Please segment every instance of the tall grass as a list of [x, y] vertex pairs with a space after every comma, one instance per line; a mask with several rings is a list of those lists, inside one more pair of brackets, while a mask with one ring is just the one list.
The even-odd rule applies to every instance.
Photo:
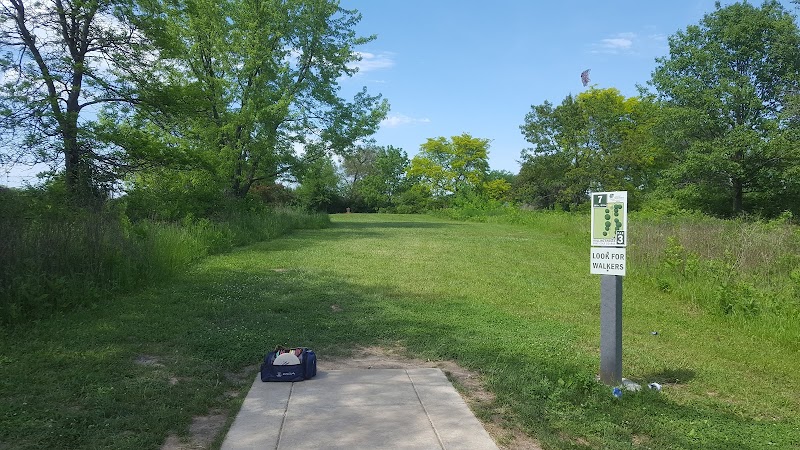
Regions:
[[749, 317], [761, 315], [774, 315], [792, 317], [800, 315], [800, 229], [786, 220], [762, 221], [724, 220], [699, 216], [688, 216], [676, 218], [652, 218], [633, 215], [630, 222], [631, 246], [630, 263], [639, 269], [643, 275], [650, 277], [660, 290], [672, 292], [715, 313]]
[[0, 326], [6, 326], [79, 306], [89, 306], [99, 304], [112, 293], [127, 290], [147, 282], [161, 280], [174, 275], [205, 256], [228, 251], [234, 247], [273, 238], [299, 228], [320, 228], [328, 225], [327, 215], [311, 214], [288, 209], [235, 212], [218, 221], [189, 219], [180, 224], [143, 221], [132, 223], [124, 215], [110, 211], [78, 211], [49, 213], [19, 202], [11, 207], [8, 202], [0, 212], [0, 291]]
[[[675, 294], [706, 309], [710, 313], [741, 317], [745, 320], [757, 316], [770, 316], [788, 319], [800, 317], [800, 228], [784, 218], [766, 222], [754, 220], [722, 220], [698, 214], [680, 213], [671, 216], [633, 212], [629, 221], [628, 274], [649, 278], [658, 289]], [[545, 236], [558, 236], [578, 248], [589, 248], [589, 213], [570, 213], [546, 211], [527, 211], [514, 207], [495, 204], [479, 208], [472, 205], [440, 211], [436, 215], [453, 219], [483, 222], [522, 224], [542, 232]]]

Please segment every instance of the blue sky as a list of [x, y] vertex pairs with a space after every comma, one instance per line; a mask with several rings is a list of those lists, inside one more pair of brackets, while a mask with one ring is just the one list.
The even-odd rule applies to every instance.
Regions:
[[[631, 0], [590, 1], [464, 0], [340, 0], [342, 8], [359, 10], [363, 16], [358, 28], [361, 35], [377, 34], [377, 39], [359, 49], [364, 55], [359, 74], [342, 83], [343, 93], [365, 85], [371, 93], [382, 93], [393, 109], [375, 137], [379, 145], [391, 145], [403, 148], [411, 158], [428, 138], [457, 135], [466, 132], [475, 137], [490, 139], [490, 167], [518, 173], [521, 150], [529, 146], [518, 129], [530, 107], [548, 100], [557, 105], [570, 93], [577, 94], [583, 90], [579, 73], [590, 68], [591, 84], [599, 88], [617, 87], [625, 97], [637, 95], [636, 84], [645, 85], [656, 65], [655, 58], [668, 55], [668, 36], [699, 22], [705, 14], [714, 10], [714, 0], [635, 1]], [[795, 12], [793, 5], [785, 1], [786, 9]]]

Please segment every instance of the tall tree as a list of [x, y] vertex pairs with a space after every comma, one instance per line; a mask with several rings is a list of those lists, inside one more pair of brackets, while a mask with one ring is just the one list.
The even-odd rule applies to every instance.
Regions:
[[523, 162], [512, 187], [511, 196], [514, 201], [542, 209], [555, 209], [556, 205], [560, 205], [562, 209], [569, 209], [571, 203], [569, 195], [565, 196], [566, 186], [566, 179], [565, 175], [571, 168], [571, 162], [561, 153], [551, 153], [527, 157]]
[[515, 196], [521, 201], [520, 195], [533, 195], [528, 202], [550, 208], [557, 204], [567, 208], [586, 202], [590, 191], [609, 190], [640, 191], [647, 188], [648, 182], [660, 157], [658, 148], [653, 146], [649, 134], [655, 108], [653, 104], [636, 97], [626, 98], [613, 88], [597, 89], [593, 88], [574, 97], [570, 94], [556, 108], [549, 102], [534, 106], [525, 118], [525, 122], [520, 128], [526, 140], [534, 146], [522, 152], [523, 164], [515, 189]]
[[299, 206], [311, 211], [342, 212], [343, 208], [340, 193], [340, 178], [335, 165], [331, 159], [327, 157], [311, 158], [304, 162], [298, 172], [297, 180], [299, 184], [295, 192]]
[[362, 180], [376, 171], [376, 161], [378, 157], [379, 147], [374, 145], [361, 145], [356, 147], [353, 151], [344, 156], [342, 162], [342, 168], [344, 172], [345, 182], [351, 192], [355, 191]]
[[128, 77], [147, 70], [146, 63], [153, 58], [152, 48], [137, 27], [136, 2], [123, 0], [43, 1], [9, 0], [0, 4], [0, 78], [0, 134], [4, 139], [0, 162], [63, 162], [66, 185], [72, 195], [84, 199], [97, 194], [98, 183], [121, 161], [118, 154], [104, 152], [105, 147], [95, 139], [91, 123], [92, 112], [103, 105], [135, 102], [137, 97]]
[[669, 38], [670, 55], [659, 60], [650, 82], [660, 98], [671, 106], [663, 117], [662, 134], [676, 159], [672, 170], [665, 172], [674, 194], [707, 211], [722, 214], [738, 214], [755, 206], [747, 204], [748, 194], [761, 196], [771, 191], [780, 196], [779, 188], [787, 179], [788, 171], [800, 161], [797, 146], [785, 139], [778, 139], [791, 124], [781, 116], [789, 98], [800, 89], [800, 33], [794, 18], [776, 1], [766, 1], [759, 8], [744, 2], [723, 7], [717, 2], [715, 11], [705, 15], [698, 25], [692, 25]]
[[362, 90], [350, 102], [339, 97], [339, 78], [354, 75], [360, 57], [355, 48], [374, 39], [357, 36], [354, 29], [361, 17], [358, 12], [338, 8], [338, 2], [329, 0], [162, 0], [160, 13], [168, 18], [169, 26], [164, 34], [172, 43], [161, 54], [173, 68], [164, 78], [173, 82], [156, 94], [171, 98], [181, 114], [159, 112], [153, 121], [153, 110], [145, 110], [137, 119], [154, 122], [165, 131], [164, 141], [177, 136], [210, 168], [214, 169], [229, 195], [242, 198], [256, 182], [271, 183], [279, 176], [290, 171], [297, 162], [298, 149], [309, 146], [326, 151], [316, 153], [321, 157], [333, 153], [345, 153], [356, 141], [374, 133], [388, 110], [387, 102]]
[[429, 138], [426, 143], [421, 145], [419, 154], [412, 159], [408, 172], [410, 176], [419, 178], [435, 196], [444, 197], [455, 195], [464, 190], [482, 190], [489, 170], [488, 157], [489, 140], [474, 137], [465, 133], [458, 136], [453, 136], [449, 141], [446, 137]]
[[395, 206], [399, 195], [410, 187], [409, 183], [405, 175], [409, 162], [407, 154], [401, 149], [393, 147], [366, 146], [358, 149], [355, 153], [344, 158], [343, 168], [350, 187], [349, 192], [349, 204], [358, 210], [371, 212]]

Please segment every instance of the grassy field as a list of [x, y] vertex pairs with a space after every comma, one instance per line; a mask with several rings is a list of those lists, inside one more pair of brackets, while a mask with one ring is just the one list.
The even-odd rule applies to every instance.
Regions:
[[588, 225], [571, 216], [555, 216], [535, 226], [457, 222], [423, 216], [381, 215], [342, 215], [333, 217], [331, 229], [304, 231], [207, 259], [168, 284], [155, 285], [138, 294], [111, 299], [101, 308], [81, 310], [42, 320], [25, 328], [5, 330], [0, 338], [0, 448], [158, 448], [171, 433], [187, 440], [193, 416], [233, 417], [264, 353], [277, 344], [304, 345], [316, 349], [320, 359], [340, 357], [357, 345], [404, 346], [413, 355], [431, 359], [449, 359], [480, 373], [497, 400], [477, 411], [479, 417], [501, 417], [508, 427], [518, 428], [538, 439], [544, 448], [651, 449], [688, 448], [721, 449], [800, 448], [800, 343], [786, 336], [797, 336], [798, 322], [771, 317], [742, 320], [708, 312], [668, 290], [661, 289], [632, 266], [624, 283], [624, 376], [642, 383], [662, 382], [663, 392], [646, 391], [613, 399], [609, 389], [595, 382], [599, 355], [599, 278], [588, 274]]

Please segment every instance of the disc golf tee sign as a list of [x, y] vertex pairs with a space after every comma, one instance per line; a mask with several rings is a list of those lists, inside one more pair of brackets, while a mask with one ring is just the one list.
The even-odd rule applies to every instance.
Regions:
[[592, 194], [591, 223], [591, 249], [590, 272], [592, 274], [624, 276], [626, 267], [627, 225], [627, 191], [618, 191], [616, 192], [601, 192]]
[[601, 329], [600, 338], [600, 380], [607, 385], [616, 386], [622, 382], [622, 280], [626, 273], [627, 219], [627, 191], [617, 191], [615, 192], [599, 192], [591, 194], [591, 248], [590, 273], [601, 275], [601, 291], [600, 314]]
[[591, 245], [594, 247], [627, 247], [627, 191], [618, 191], [616, 192], [601, 192], [592, 194], [591, 224]]

